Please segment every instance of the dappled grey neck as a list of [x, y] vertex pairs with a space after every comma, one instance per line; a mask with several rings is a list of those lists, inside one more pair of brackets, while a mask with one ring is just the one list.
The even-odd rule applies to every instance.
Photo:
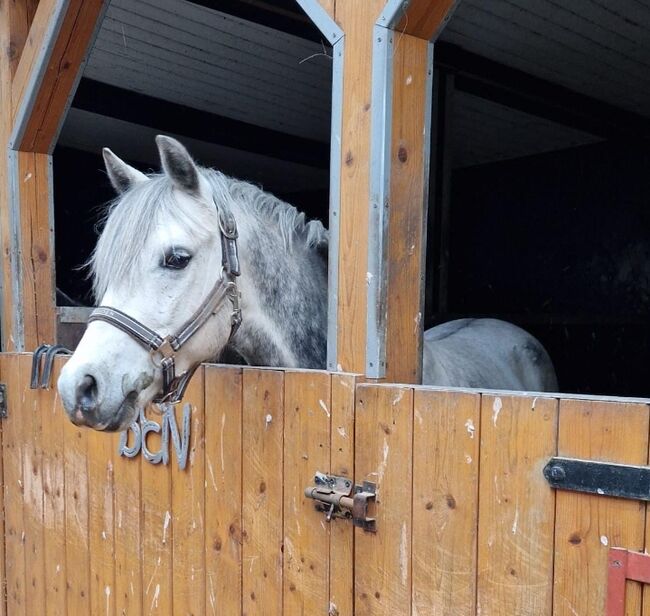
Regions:
[[[319, 222], [305, 223], [304, 215], [299, 213], [292, 207], [248, 184], [237, 182], [230, 187], [234, 199], [233, 208], [241, 230], [239, 248], [242, 273], [242, 293], [255, 293], [255, 298], [242, 297], [243, 323], [231, 344], [248, 364], [278, 367], [325, 368], [326, 358], [327, 296], [327, 232]], [[262, 310], [264, 318], [255, 318]]]

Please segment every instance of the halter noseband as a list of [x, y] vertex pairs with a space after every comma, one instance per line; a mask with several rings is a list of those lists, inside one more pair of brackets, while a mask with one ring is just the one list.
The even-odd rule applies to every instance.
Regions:
[[[87, 322], [104, 321], [116, 327], [129, 335], [151, 353], [155, 365], [163, 371], [163, 387], [161, 395], [153, 402], [176, 404], [181, 400], [191, 378], [199, 364], [195, 364], [183, 373], [176, 375], [175, 364], [175, 355], [221, 306], [227, 298], [232, 304], [230, 341], [241, 324], [242, 318], [236, 279], [240, 274], [237, 243], [238, 233], [235, 219], [227, 208], [219, 208], [214, 201], [218, 216], [222, 251], [222, 272], [215, 285], [197, 310], [181, 327], [178, 332], [164, 337], [120, 310], [106, 306], [97, 307], [91, 314]], [[155, 361], [156, 356], [161, 357], [158, 365]]]

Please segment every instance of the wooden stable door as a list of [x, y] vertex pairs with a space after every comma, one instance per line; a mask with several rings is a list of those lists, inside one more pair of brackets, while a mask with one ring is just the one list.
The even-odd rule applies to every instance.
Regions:
[[[4, 526], [0, 572], [6, 581], [6, 601], [0, 604], [5, 614], [170, 614], [441, 615], [523, 616], [604, 614], [610, 547], [643, 552], [648, 539], [646, 505], [635, 501], [551, 490], [541, 472], [553, 455], [647, 465], [650, 410], [646, 404], [429, 390], [410, 386], [357, 384], [351, 375], [209, 366], [197, 371], [183, 405], [176, 408], [176, 445], [182, 450], [183, 414], [188, 412], [189, 428], [186, 469], [179, 468], [173, 430], [166, 424], [168, 465], [147, 462], [132, 433], [123, 449], [137, 455], [120, 455], [120, 437], [73, 427], [60, 407], [55, 389], [29, 389], [31, 355], [1, 355], [0, 380], [7, 385], [8, 416], [1, 420]], [[318, 471], [376, 484], [376, 533], [367, 533], [341, 518], [328, 522], [304, 493]], [[649, 614], [650, 601], [639, 581], [627, 581], [625, 615]], [[162, 438], [148, 423], [147, 456], [160, 457]], [[147, 420], [163, 425], [162, 418], [151, 411]]]

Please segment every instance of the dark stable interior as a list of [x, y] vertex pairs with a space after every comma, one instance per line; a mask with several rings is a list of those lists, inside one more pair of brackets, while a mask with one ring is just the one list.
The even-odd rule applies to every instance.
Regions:
[[[451, 205], [448, 315], [426, 315], [429, 324], [461, 316], [491, 316], [512, 321], [536, 335], [546, 347], [556, 365], [562, 392], [650, 396], [646, 372], [650, 359], [650, 326], [647, 319], [650, 299], [650, 249], [646, 235], [650, 226], [650, 182], [648, 153], [634, 146], [599, 144], [459, 170], [453, 173]], [[99, 155], [58, 147], [54, 155], [57, 287], [77, 302], [88, 305], [92, 303], [90, 284], [84, 270], [78, 269], [91, 253], [105, 205], [114, 197]], [[281, 196], [312, 216], [327, 221], [327, 194], [320, 192]]]
[[[645, 373], [650, 362], [650, 326], [647, 321], [650, 296], [650, 177], [642, 124], [623, 135], [611, 130], [599, 144], [571, 147], [541, 154], [453, 169], [450, 180], [446, 301], [439, 300], [441, 258], [436, 247], [430, 249], [425, 320], [426, 327], [458, 317], [489, 316], [514, 322], [537, 336], [554, 360], [562, 392], [649, 397], [650, 385]], [[317, 140], [301, 140], [242, 125], [246, 133], [230, 125], [231, 120], [213, 116], [206, 121], [205, 113], [83, 79], [72, 107], [212, 143], [229, 138], [224, 144], [282, 160], [295, 160], [326, 170], [328, 144]], [[91, 253], [106, 204], [114, 197], [99, 151], [85, 151], [59, 146], [54, 152], [54, 193], [56, 236], [56, 272], [59, 304], [92, 305], [91, 284], [81, 266]], [[443, 42], [436, 45], [436, 64], [457, 73], [456, 88], [480, 97], [535, 114], [541, 96], [546, 96], [546, 112], [559, 113], [559, 121], [577, 122], [576, 127], [596, 135], [617, 118], [597, 102], [585, 111], [561, 90]], [[218, 10], [321, 44], [321, 35], [293, 0], [244, 2], [237, 0], [222, 0]], [[276, 195], [327, 224], [328, 193], [321, 189]], [[438, 241], [440, 210], [430, 197], [430, 247]], [[130, 160], [121, 152], [115, 152], [143, 171], [159, 169], [155, 160]], [[529, 108], [513, 98], [520, 89], [537, 101]], [[592, 126], [584, 123], [594, 111], [600, 119]], [[196, 0], [192, 3], [214, 8], [213, 3]], [[473, 70], [482, 77], [472, 83]], [[501, 132], [503, 141], [513, 137]]]

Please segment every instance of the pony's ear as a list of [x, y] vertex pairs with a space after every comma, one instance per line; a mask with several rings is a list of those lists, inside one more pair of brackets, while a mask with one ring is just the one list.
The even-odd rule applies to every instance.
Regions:
[[200, 191], [200, 179], [198, 170], [193, 160], [185, 147], [177, 140], [167, 136], [161, 135], [157, 135], [156, 140], [162, 165], [165, 173], [173, 182], [178, 188], [190, 194], [197, 195]]
[[108, 148], [103, 148], [102, 152], [107, 172], [112, 185], [118, 194], [125, 192], [132, 184], [148, 180], [147, 176], [141, 172], [127, 164], [118, 157]]

